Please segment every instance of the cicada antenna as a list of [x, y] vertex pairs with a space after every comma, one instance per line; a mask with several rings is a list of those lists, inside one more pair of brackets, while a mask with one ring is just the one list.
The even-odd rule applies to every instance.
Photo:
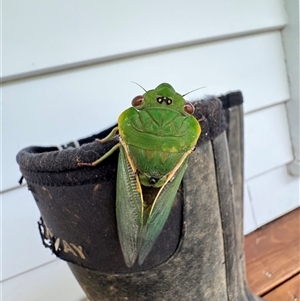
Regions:
[[141, 85], [133, 81], [130, 81], [133, 83], [137, 85], [141, 88], [146, 92], [147, 92]]
[[195, 89], [186, 93], [187, 94], [182, 95], [182, 97], [184, 97], [189, 94], [193, 92], [201, 89], [205, 88], [207, 87], [202, 87]]

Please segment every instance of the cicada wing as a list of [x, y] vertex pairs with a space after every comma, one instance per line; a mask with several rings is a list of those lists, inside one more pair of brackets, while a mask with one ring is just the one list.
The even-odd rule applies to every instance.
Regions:
[[126, 156], [125, 148], [120, 144], [120, 151], [118, 163], [117, 184], [116, 207], [116, 211], [117, 223], [119, 239], [125, 262], [128, 267], [133, 266], [138, 256], [138, 235], [140, 231], [142, 223], [142, 214], [143, 210], [142, 203], [143, 203], [142, 196], [142, 192], [137, 189], [140, 185], [132, 168]]
[[142, 265], [145, 259], [151, 250], [163, 228], [169, 215], [171, 209], [177, 192], [185, 171], [187, 167], [187, 158], [175, 175], [175, 178], [160, 189], [153, 204], [153, 207], [146, 223], [141, 232], [141, 247], [138, 261], [139, 265]]

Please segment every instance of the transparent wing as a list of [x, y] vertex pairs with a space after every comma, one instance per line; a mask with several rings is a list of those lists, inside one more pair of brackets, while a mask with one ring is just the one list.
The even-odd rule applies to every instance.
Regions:
[[145, 225], [141, 231], [141, 248], [139, 254], [139, 265], [142, 265], [145, 259], [151, 250], [163, 228], [168, 217], [171, 209], [178, 189], [182, 179], [185, 171], [187, 167], [187, 158], [177, 172], [174, 179], [161, 188], [157, 195], [151, 212]]
[[121, 144], [118, 164], [117, 183], [116, 212], [118, 231], [119, 239], [125, 262], [128, 267], [133, 266], [138, 256], [138, 240], [142, 222], [142, 203], [143, 203], [141, 191], [139, 192], [137, 188], [140, 186], [126, 156], [126, 152]]

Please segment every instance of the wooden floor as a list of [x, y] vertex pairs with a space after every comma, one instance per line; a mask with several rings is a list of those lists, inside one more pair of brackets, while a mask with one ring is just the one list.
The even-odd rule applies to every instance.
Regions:
[[245, 244], [246, 264], [248, 283], [251, 290], [258, 295], [263, 297], [266, 301], [300, 301], [300, 207], [291, 212], [259, 229], [245, 237]]

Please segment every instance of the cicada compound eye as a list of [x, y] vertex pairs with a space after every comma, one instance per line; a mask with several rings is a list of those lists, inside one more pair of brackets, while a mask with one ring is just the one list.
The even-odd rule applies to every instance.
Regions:
[[137, 95], [139, 96], [134, 97], [132, 101], [132, 105], [133, 107], [137, 107], [141, 106], [144, 102], [144, 97], [141, 95]]
[[187, 101], [184, 105], [184, 111], [189, 114], [193, 114], [195, 110], [194, 106], [190, 103], [188, 102]]

